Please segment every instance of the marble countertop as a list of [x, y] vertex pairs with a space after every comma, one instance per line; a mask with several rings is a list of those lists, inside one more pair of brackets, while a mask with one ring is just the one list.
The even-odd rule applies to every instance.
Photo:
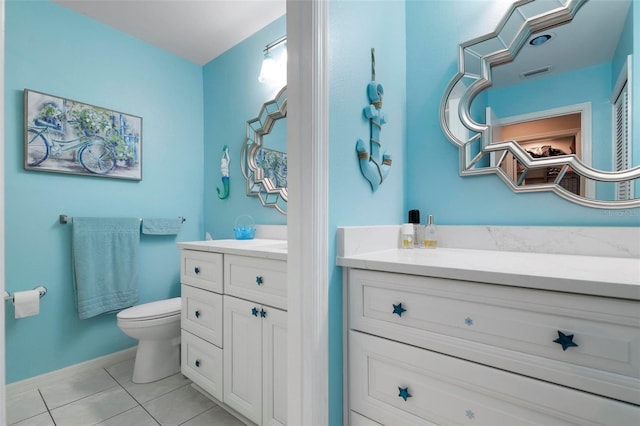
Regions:
[[237, 240], [233, 239], [224, 239], [222, 240], [209, 240], [203, 241], [181, 242], [177, 243], [178, 247], [185, 249], [230, 254], [270, 259], [287, 261], [287, 240], [267, 239]]
[[640, 260], [636, 258], [608, 257], [562, 254], [533, 253], [453, 248], [438, 248], [433, 250], [427, 249], [388, 249], [337, 257], [338, 266], [364, 269], [498, 284], [583, 294], [640, 300]]

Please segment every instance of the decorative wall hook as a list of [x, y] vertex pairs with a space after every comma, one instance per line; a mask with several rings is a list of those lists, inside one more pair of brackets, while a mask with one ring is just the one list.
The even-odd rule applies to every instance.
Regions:
[[220, 167], [222, 176], [223, 189], [221, 192], [220, 188], [216, 188], [218, 195], [219, 199], [224, 199], [228, 197], [229, 193], [229, 166], [230, 158], [228, 146], [224, 144]]
[[382, 125], [386, 123], [386, 119], [384, 114], [381, 110], [384, 91], [383, 86], [375, 81], [375, 49], [371, 48], [372, 68], [372, 80], [367, 86], [367, 93], [370, 104], [364, 108], [363, 112], [370, 122], [370, 142], [368, 147], [362, 139], [358, 139], [356, 149], [362, 174], [370, 183], [374, 193], [389, 173], [392, 161], [391, 156], [385, 152], [381, 156], [380, 151], [381, 147], [380, 136]]

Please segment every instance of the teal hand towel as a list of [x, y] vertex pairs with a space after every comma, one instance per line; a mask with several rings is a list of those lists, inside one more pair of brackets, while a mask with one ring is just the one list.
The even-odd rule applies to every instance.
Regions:
[[143, 218], [142, 223], [142, 233], [149, 235], [174, 235], [178, 234], [181, 229], [182, 224], [182, 220], [180, 218], [172, 219], [150, 218]]
[[84, 319], [132, 306], [138, 302], [138, 282], [140, 227], [139, 218], [74, 218], [72, 232], [72, 257], [75, 295], [79, 318]]

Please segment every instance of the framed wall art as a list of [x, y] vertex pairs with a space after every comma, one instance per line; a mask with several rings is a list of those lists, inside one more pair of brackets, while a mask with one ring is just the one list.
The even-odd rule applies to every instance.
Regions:
[[24, 166], [26, 170], [137, 180], [142, 180], [142, 118], [137, 116], [107, 109], [52, 95], [24, 89]]

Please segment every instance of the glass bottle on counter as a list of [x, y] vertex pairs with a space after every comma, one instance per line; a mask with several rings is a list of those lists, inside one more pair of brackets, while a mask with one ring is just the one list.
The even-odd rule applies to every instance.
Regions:
[[409, 223], [401, 224], [401, 249], [413, 249], [414, 247], [413, 239], [414, 235], [414, 231], [413, 224]]
[[408, 222], [413, 224], [413, 242], [414, 248], [423, 248], [423, 244], [424, 236], [423, 234], [424, 228], [420, 223], [420, 211], [416, 209], [408, 211]]
[[437, 246], [437, 230], [433, 220], [433, 215], [429, 215], [427, 224], [424, 230], [424, 238], [423, 242], [424, 248], [431, 249], [435, 249]]

